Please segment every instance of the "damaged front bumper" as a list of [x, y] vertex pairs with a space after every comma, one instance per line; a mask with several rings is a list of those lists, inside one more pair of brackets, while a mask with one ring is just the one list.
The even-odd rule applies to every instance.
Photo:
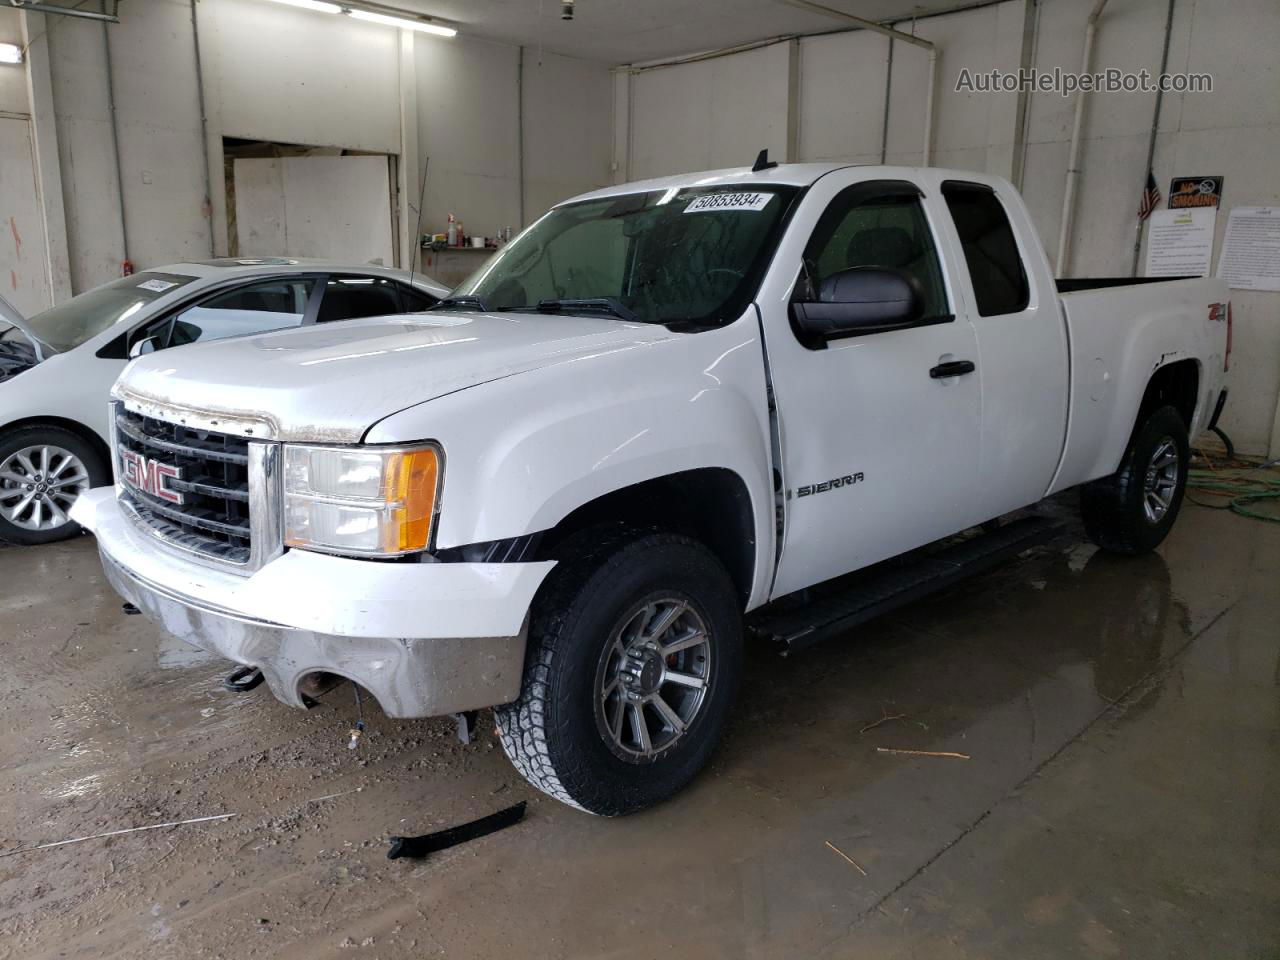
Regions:
[[192, 563], [166, 550], [124, 514], [110, 488], [98, 488], [80, 497], [71, 516], [97, 537], [106, 577], [121, 596], [179, 639], [233, 661], [260, 669], [276, 698], [289, 705], [303, 707], [302, 681], [315, 674], [332, 674], [352, 680], [368, 690], [390, 717], [417, 717], [443, 715], [508, 702], [519, 695], [524, 657], [526, 616], [535, 593], [554, 563], [382, 563], [290, 550], [248, 577]]

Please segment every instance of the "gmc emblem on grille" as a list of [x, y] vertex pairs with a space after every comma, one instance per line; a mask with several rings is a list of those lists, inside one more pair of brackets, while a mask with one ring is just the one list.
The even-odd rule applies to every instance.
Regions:
[[170, 489], [166, 482], [167, 478], [180, 479], [183, 473], [180, 468], [159, 462], [127, 449], [120, 449], [120, 455], [123, 472], [123, 478], [126, 483], [142, 492], [181, 506], [184, 501], [183, 493]]

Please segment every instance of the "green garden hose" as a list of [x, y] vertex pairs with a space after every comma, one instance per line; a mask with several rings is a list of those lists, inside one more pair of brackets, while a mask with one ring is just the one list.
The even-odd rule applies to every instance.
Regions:
[[[1216, 509], [1228, 509], [1242, 516], [1273, 522], [1280, 522], [1280, 472], [1270, 468], [1275, 467], [1274, 463], [1240, 468], [1210, 469], [1193, 469], [1189, 471], [1187, 485], [1188, 499], [1198, 505]], [[1191, 491], [1225, 499], [1224, 504], [1212, 503], [1197, 499], [1189, 495]], [[1250, 473], [1257, 474], [1266, 471], [1264, 476], [1245, 476]]]

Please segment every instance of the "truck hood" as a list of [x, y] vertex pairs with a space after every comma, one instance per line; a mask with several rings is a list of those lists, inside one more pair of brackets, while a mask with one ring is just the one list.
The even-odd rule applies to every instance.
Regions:
[[144, 411], [211, 429], [288, 441], [358, 443], [374, 423], [406, 408], [477, 385], [544, 367], [640, 347], [675, 337], [663, 327], [598, 317], [516, 313], [431, 313], [357, 320], [175, 348], [138, 358], [124, 371], [114, 393]]

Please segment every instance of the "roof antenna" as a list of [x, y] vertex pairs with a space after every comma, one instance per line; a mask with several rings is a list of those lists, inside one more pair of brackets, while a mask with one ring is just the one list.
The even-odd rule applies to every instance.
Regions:
[[777, 162], [768, 160], [768, 150], [767, 148], [760, 151], [751, 169], [753, 173], [779, 166]]

